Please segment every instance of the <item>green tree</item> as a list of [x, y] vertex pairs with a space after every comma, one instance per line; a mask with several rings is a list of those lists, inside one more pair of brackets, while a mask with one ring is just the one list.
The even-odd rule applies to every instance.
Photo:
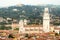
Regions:
[[1, 27], [0, 25], [0, 30], [4, 30], [5, 28], [5, 26], [3, 24]]

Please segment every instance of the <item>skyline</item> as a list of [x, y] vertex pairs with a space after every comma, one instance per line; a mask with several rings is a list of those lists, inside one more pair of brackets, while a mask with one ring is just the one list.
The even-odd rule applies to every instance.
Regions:
[[6, 7], [15, 5], [19, 4], [32, 5], [38, 5], [47, 4], [60, 5], [60, 0], [1, 0], [0, 3], [0, 7]]

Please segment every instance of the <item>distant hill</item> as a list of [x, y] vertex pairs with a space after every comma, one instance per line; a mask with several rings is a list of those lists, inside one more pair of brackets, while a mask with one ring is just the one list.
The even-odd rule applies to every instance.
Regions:
[[44, 16], [42, 16], [44, 12], [44, 8], [47, 7], [49, 8], [49, 11], [51, 15], [52, 19], [56, 17], [60, 17], [60, 5], [39, 5], [35, 6], [29, 5], [24, 5], [20, 6], [14, 5], [16, 6], [11, 6], [7, 8], [0, 8], [0, 17], [7, 18], [8, 17], [13, 18], [19, 20], [22, 18], [24, 19], [28, 19], [32, 21], [33, 22], [34, 21], [35, 23], [36, 19], [38, 23], [40, 20], [42, 20], [42, 17]]

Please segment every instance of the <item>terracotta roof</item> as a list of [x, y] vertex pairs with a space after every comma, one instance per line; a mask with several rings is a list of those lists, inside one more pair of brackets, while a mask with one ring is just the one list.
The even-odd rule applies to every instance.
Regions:
[[60, 30], [60, 28], [53, 28], [56, 30]]
[[43, 27], [43, 25], [26, 25], [23, 27]]

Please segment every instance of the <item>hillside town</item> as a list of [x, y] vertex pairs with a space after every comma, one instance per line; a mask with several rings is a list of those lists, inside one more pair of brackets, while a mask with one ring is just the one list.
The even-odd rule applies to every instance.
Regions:
[[[44, 8], [44, 14], [43, 14], [43, 24], [31, 24], [29, 25], [28, 22], [31, 22], [29, 20], [25, 19], [23, 20], [23, 19], [20, 19], [20, 21], [18, 21], [14, 19], [8, 18], [7, 19], [4, 19], [4, 18], [0, 17], [0, 23], [2, 24], [0, 26], [2, 26], [0, 31], [0, 40], [60, 40], [60, 26], [53, 25], [50, 23], [52, 21], [50, 19], [49, 9], [48, 8]], [[5, 24], [1, 22], [5, 22], [10, 24]], [[10, 22], [10, 23], [9, 22]], [[4, 25], [3, 24], [4, 24]], [[3, 25], [3, 26], [2, 25]], [[3, 29], [3, 30], [2, 30]]]
[[0, 0], [0, 40], [60, 40], [60, 0]]

